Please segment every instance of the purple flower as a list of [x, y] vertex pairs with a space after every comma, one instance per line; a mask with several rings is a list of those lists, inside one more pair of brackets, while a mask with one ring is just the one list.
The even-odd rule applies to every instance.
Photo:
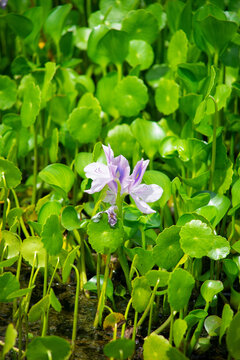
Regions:
[[155, 202], [162, 196], [163, 190], [161, 187], [155, 184], [150, 185], [142, 184], [141, 183], [143, 176], [149, 163], [149, 160], [139, 160], [130, 176], [130, 167], [126, 158], [121, 155], [117, 157], [115, 157], [110, 145], [106, 146], [103, 145], [103, 149], [107, 160], [107, 165], [101, 164], [96, 162], [88, 165], [85, 167], [86, 177], [93, 179], [91, 189], [86, 191], [90, 194], [100, 191], [107, 184], [109, 188], [104, 201], [113, 205], [115, 204], [118, 191], [118, 182], [121, 187], [121, 195], [128, 194], [132, 197], [140, 211], [146, 214], [154, 213], [155, 212], [146, 202]]
[[115, 210], [118, 208], [115, 206], [111, 206], [110, 208], [105, 211], [102, 211], [98, 213], [93, 217], [92, 216], [92, 221], [95, 222], [99, 222], [101, 218], [103, 213], [107, 213], [108, 217], [108, 222], [111, 227], [114, 227], [116, 225], [117, 221], [117, 216], [115, 212]]
[[8, 0], [0, 0], [0, 7], [3, 9], [6, 7]]

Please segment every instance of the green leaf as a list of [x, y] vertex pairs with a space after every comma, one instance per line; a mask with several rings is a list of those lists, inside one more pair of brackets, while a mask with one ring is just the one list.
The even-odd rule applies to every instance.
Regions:
[[33, 28], [30, 34], [26, 37], [25, 36], [24, 42], [30, 46], [35, 51], [37, 50], [39, 38], [40, 38], [40, 33], [44, 20], [43, 15], [43, 7], [39, 6], [34, 6], [36, 7], [29, 8], [24, 14], [28, 19], [32, 21], [33, 27]]
[[48, 217], [54, 214], [55, 215], [59, 216], [61, 212], [62, 206], [60, 202], [56, 201], [47, 201], [41, 208], [38, 215], [38, 222], [43, 225], [46, 221]]
[[9, 231], [5, 230], [3, 231], [2, 232], [2, 240], [4, 244], [4, 248], [7, 247], [7, 250], [4, 257], [8, 259], [12, 258], [18, 255], [20, 250], [21, 244], [20, 238], [15, 234]]
[[127, 158], [131, 158], [133, 154], [135, 147], [136, 141], [131, 130], [132, 130], [128, 124], [122, 124], [116, 126], [110, 130], [109, 131], [106, 138], [105, 143], [110, 145], [115, 155], [122, 155], [126, 157]]
[[19, 289], [12, 292], [8, 295], [7, 299], [11, 300], [15, 299], [19, 297], [25, 296], [25, 295], [30, 293], [33, 289], [35, 286], [35, 285], [29, 288]]
[[103, 111], [116, 118], [120, 115], [115, 105], [115, 97], [113, 89], [114, 89], [118, 82], [118, 76], [116, 72], [110, 72], [105, 76], [100, 79], [97, 84], [97, 97], [99, 100]]
[[61, 218], [61, 223], [64, 228], [65, 228], [69, 231], [79, 228], [81, 223], [77, 212], [73, 206], [66, 206], [63, 210]]
[[5, 355], [12, 349], [15, 344], [17, 336], [17, 332], [13, 325], [13, 324], [10, 323], [7, 328], [5, 335], [5, 340], [3, 348], [2, 353], [3, 358], [5, 358]]
[[66, 282], [70, 274], [72, 268], [72, 264], [74, 264], [74, 259], [75, 261], [76, 254], [79, 249], [80, 246], [76, 246], [74, 249], [69, 252], [66, 259], [65, 260], [62, 270], [62, 279], [63, 283], [67, 283]]
[[141, 274], [141, 275], [145, 275], [145, 273], [152, 269], [155, 264], [153, 257], [152, 251], [148, 250], [143, 250], [145, 249], [138, 247], [136, 247], [132, 249], [128, 249], [126, 248], [125, 250], [127, 254], [130, 258], [132, 261], [134, 258], [134, 265]]
[[54, 128], [52, 132], [50, 140], [49, 155], [51, 163], [55, 163], [56, 162], [58, 158], [59, 140], [59, 135], [58, 128]]
[[33, 25], [32, 21], [25, 16], [18, 14], [10, 13], [5, 16], [6, 21], [8, 25], [14, 33], [22, 38], [26, 38], [32, 31], [33, 27]]
[[186, 316], [184, 320], [187, 322], [188, 329], [190, 329], [201, 320], [205, 318], [208, 314], [207, 311], [206, 311], [202, 309], [198, 309], [190, 311], [188, 315]]
[[154, 53], [151, 46], [146, 41], [140, 40], [131, 40], [129, 46], [129, 50], [128, 55], [126, 59], [127, 61], [133, 68], [140, 64], [140, 70], [145, 70], [149, 68], [152, 64], [154, 59]]
[[158, 287], [164, 287], [168, 285], [168, 284], [170, 273], [164, 270], [149, 270], [145, 275], [145, 276], [147, 279], [150, 286], [153, 287], [156, 285], [157, 281], [159, 281]]
[[28, 319], [30, 322], [34, 322], [40, 319], [42, 315], [46, 312], [49, 306], [50, 295], [47, 295], [42, 298], [42, 299], [32, 306], [30, 310], [28, 315]]
[[183, 339], [183, 338], [188, 326], [185, 320], [179, 318], [174, 321], [173, 328], [173, 339], [176, 347], [179, 348]]
[[118, 360], [120, 360], [127, 359], [133, 355], [135, 348], [135, 343], [133, 340], [127, 339], [120, 339], [120, 338], [110, 342], [104, 346], [104, 352], [105, 356], [110, 357], [108, 358], [112, 357]]
[[50, 290], [50, 296], [49, 300], [51, 305], [54, 309], [55, 310], [58, 312], [60, 312], [62, 308], [61, 304], [55, 294], [52, 288]]
[[43, 84], [41, 94], [41, 99], [43, 108], [45, 106], [45, 102], [49, 100], [48, 96], [49, 98], [48, 92], [50, 88], [51, 82], [56, 72], [57, 68], [56, 63], [52, 62], [46, 62], [45, 65], [45, 71]]
[[132, 283], [132, 305], [135, 311], [140, 312], [140, 313], [144, 311], [149, 302], [151, 294], [151, 289], [145, 276], [141, 276], [143, 277], [138, 277], [133, 280]]
[[81, 98], [78, 103], [78, 107], [81, 108], [83, 106], [85, 106], [91, 108], [96, 111], [99, 115], [100, 117], [101, 111], [101, 107], [98, 99], [96, 97], [95, 98], [91, 92], [86, 92]]
[[130, 11], [124, 19], [122, 23], [122, 30], [128, 33], [131, 40], [143, 40], [151, 44], [156, 39], [158, 32], [158, 23], [154, 15], [147, 11], [143, 9], [134, 10]]
[[11, 273], [10, 272], [6, 272], [1, 275], [0, 276], [0, 290], [1, 288], [0, 297], [0, 302], [9, 302], [8, 297], [11, 293], [19, 289], [20, 287], [20, 285], [18, 281], [15, 276]]
[[71, 4], [66, 4], [64, 5], [55, 7], [48, 16], [45, 22], [44, 27], [45, 32], [50, 36], [51, 36], [55, 43], [56, 44], [60, 43], [59, 42], [61, 37], [64, 24], [65, 21], [72, 7]]
[[27, 237], [23, 242], [21, 248], [21, 253], [25, 261], [27, 261], [33, 267], [34, 257], [36, 257], [35, 262], [35, 267], [44, 267], [45, 265], [46, 250], [44, 248], [40, 238], [36, 237]]
[[129, 41], [128, 34], [124, 31], [112, 29], [110, 29], [99, 41], [97, 46], [97, 50], [102, 56], [107, 58], [109, 63], [120, 64], [124, 61], [128, 54]]
[[144, 360], [177, 360], [187, 360], [187, 359], [184, 354], [179, 351], [175, 348], [170, 345], [169, 341], [162, 336], [157, 335], [153, 332], [151, 335], [146, 338], [143, 347], [143, 352]]
[[222, 315], [222, 322], [220, 328], [219, 338], [220, 344], [222, 338], [229, 326], [232, 320], [234, 313], [234, 312], [231, 308], [229, 304], [225, 304], [223, 308]]
[[107, 254], [115, 252], [123, 242], [123, 229], [121, 221], [118, 218], [117, 224], [112, 228], [108, 223], [108, 218], [107, 214], [103, 214], [101, 220], [97, 223], [92, 221], [89, 223], [88, 228], [89, 242], [94, 250], [99, 253], [108, 255]]
[[164, 78], [162, 78], [159, 83], [159, 85], [156, 91], [155, 96], [155, 101], [158, 111], [164, 113], [162, 114], [168, 115], [174, 112], [178, 109], [179, 105], [179, 87], [177, 83], [173, 80], [169, 80]]
[[[216, 87], [216, 91], [214, 95], [214, 98], [217, 104], [217, 107], [218, 111], [227, 106], [227, 100], [229, 97], [231, 93], [231, 87], [225, 84], [221, 84]], [[208, 99], [207, 102], [207, 106], [206, 113], [207, 115], [214, 114], [215, 112], [215, 105], [212, 100], [213, 99]]]
[[94, 109], [84, 106], [74, 109], [70, 115], [67, 122], [68, 127], [69, 131], [73, 138], [77, 140], [79, 143], [84, 144], [90, 143], [95, 141], [100, 134], [102, 125], [102, 122], [98, 112]]
[[27, 87], [24, 88], [24, 96], [23, 103], [21, 109], [21, 120], [24, 127], [28, 127], [34, 124], [36, 117], [39, 113], [40, 109], [40, 100], [41, 102], [40, 95], [40, 91], [39, 86], [35, 86], [34, 82], [29, 82]]
[[140, 79], [135, 76], [127, 76], [119, 82], [115, 89], [115, 105], [121, 115], [126, 117], [137, 116], [141, 110], [143, 110], [148, 100], [148, 93], [147, 88], [141, 79]]
[[106, 55], [107, 54], [102, 53], [98, 51], [98, 45], [100, 41], [109, 30], [105, 25], [99, 25], [93, 29], [90, 35], [88, 40], [88, 44], [87, 53], [89, 58], [94, 62], [100, 65], [104, 68], [105, 68], [109, 61]]
[[11, 80], [8, 76], [2, 75], [0, 75], [0, 109], [2, 110], [6, 110], [11, 108], [15, 103], [17, 99], [17, 90], [15, 81]]
[[234, 22], [224, 20], [220, 20], [210, 15], [202, 20], [197, 22], [198, 23], [203, 34], [206, 40], [214, 47], [215, 51], [221, 52], [227, 45], [232, 39], [238, 28], [238, 25]]
[[223, 320], [219, 317], [215, 315], [211, 315], [206, 318], [204, 322], [204, 326], [209, 336], [218, 336], [219, 334], [220, 329], [222, 321]]
[[178, 268], [172, 272], [169, 279], [168, 288], [168, 297], [169, 303], [171, 306], [175, 311], [179, 311], [185, 307], [186, 306], [187, 306], [189, 300], [192, 292], [192, 290], [195, 284], [195, 281], [192, 275], [185, 270]]
[[187, 59], [188, 43], [188, 41], [185, 32], [181, 30], [177, 30], [179, 31], [175, 32], [170, 41], [167, 54], [168, 61], [170, 65], [173, 69], [176, 69], [178, 64], [185, 63]]
[[180, 227], [175, 226], [171, 226], [171, 227], [164, 229], [158, 236], [156, 240], [157, 245], [153, 249], [153, 257], [157, 265], [162, 268], [169, 270], [176, 266], [179, 261], [184, 254], [180, 246], [179, 242], [180, 236], [179, 238]]
[[10, 267], [18, 260], [19, 256], [18, 255], [16, 256], [11, 258], [7, 260], [1, 261], [0, 264], [0, 268], [9, 267]]
[[86, 178], [84, 170], [85, 167], [92, 162], [93, 162], [92, 155], [91, 153], [85, 152], [81, 152], [76, 155], [74, 165], [77, 172], [82, 178]]
[[50, 185], [55, 189], [59, 189], [63, 190], [65, 194], [68, 194], [72, 187], [74, 182], [74, 175], [71, 169], [67, 166], [63, 164], [57, 163], [53, 164], [51, 164], [46, 167], [39, 173], [39, 177], [44, 181]]
[[[97, 293], [97, 276], [93, 276], [87, 283], [84, 284], [84, 289], [90, 291]], [[108, 278], [107, 281], [106, 295], [113, 303], [113, 290], [114, 292], [113, 284], [110, 278]], [[101, 291], [104, 281], [104, 275], [100, 275], [100, 289]]]
[[233, 358], [238, 359], [240, 358], [240, 312], [238, 312], [233, 318], [231, 322], [228, 330], [226, 339], [227, 347], [229, 352]]
[[44, 360], [49, 359], [49, 354], [51, 354], [51, 360], [66, 360], [70, 357], [71, 351], [70, 344], [64, 339], [57, 336], [46, 336], [44, 337], [37, 337], [32, 340], [28, 346], [26, 352], [27, 360]]
[[223, 290], [223, 285], [221, 281], [217, 280], [206, 280], [202, 285], [200, 291], [202, 296], [207, 303], [211, 302], [216, 294], [217, 294]]
[[228, 215], [233, 215], [235, 212], [240, 206], [240, 179], [238, 179], [233, 185], [231, 189], [232, 199], [232, 209], [229, 210]]
[[0, 158], [0, 188], [1, 188], [5, 187], [3, 179], [3, 173], [5, 178], [6, 183], [6, 187], [9, 189], [17, 187], [21, 182], [22, 176], [22, 174], [20, 170], [15, 166], [13, 162], [7, 160], [2, 158]]
[[152, 3], [154, 4], [150, 4], [147, 8], [147, 12], [148, 11], [157, 19], [158, 23], [159, 31], [163, 29], [165, 26], [167, 21], [167, 17], [165, 12], [163, 10], [163, 6], [158, 3]]
[[165, 133], [162, 129], [156, 122], [150, 121], [143, 119], [137, 118], [139, 119], [134, 120], [131, 125], [131, 129], [133, 134], [144, 150], [147, 155], [151, 160], [158, 151], [159, 142], [164, 138], [166, 134]]
[[44, 247], [49, 255], [59, 255], [60, 252], [62, 248], [63, 243], [63, 239], [61, 230], [58, 217], [57, 215], [52, 215], [48, 217], [43, 225], [42, 234], [41, 233], [42, 240]]

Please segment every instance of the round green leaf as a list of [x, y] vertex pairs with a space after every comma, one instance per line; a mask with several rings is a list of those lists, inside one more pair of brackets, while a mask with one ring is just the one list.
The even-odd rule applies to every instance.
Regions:
[[156, 122], [150, 121], [143, 119], [138, 118], [132, 122], [131, 127], [132, 132], [144, 150], [147, 155], [151, 160], [158, 151], [159, 142], [164, 138], [166, 134], [163, 130]]
[[99, 99], [101, 106], [103, 110], [104, 111], [112, 116], [117, 118], [119, 115], [119, 113], [115, 105], [115, 98], [113, 89], [114, 89], [118, 82], [118, 76], [116, 72], [110, 72], [105, 76], [100, 79], [97, 84], [97, 98]]
[[0, 295], [0, 303], [3, 302], [9, 302], [9, 300], [7, 299], [9, 295], [20, 288], [20, 285], [18, 281], [15, 276], [11, 273], [10, 272], [6, 272], [1, 275], [0, 276], [0, 290], [1, 288]]
[[76, 229], [78, 229], [80, 226], [80, 220], [77, 212], [73, 206], [66, 206], [63, 211], [62, 214], [61, 219], [61, 223], [63, 227], [70, 231]]
[[159, 234], [156, 240], [157, 244], [153, 249], [153, 257], [157, 265], [162, 268], [169, 270], [176, 266], [179, 261], [184, 254], [180, 246], [179, 241], [179, 236], [180, 228], [176, 226], [171, 226], [171, 227], [164, 229], [164, 231]]
[[1, 110], [5, 110], [10, 108], [15, 104], [17, 97], [17, 90], [15, 81], [12, 80], [7, 76], [0, 75], [0, 108]]
[[154, 332], [149, 336], [147, 337], [144, 343], [143, 350], [144, 360], [161, 360], [187, 360], [187, 359], [183, 353], [179, 351], [175, 348], [171, 346], [167, 339], [160, 335], [160, 336], [156, 334]]
[[211, 250], [208, 252], [207, 256], [216, 261], [227, 257], [227, 256], [230, 252], [230, 245], [228, 241], [224, 238], [220, 236], [214, 236], [213, 239], [211, 246]]
[[193, 220], [183, 226], [180, 231], [180, 243], [182, 248], [185, 253], [192, 257], [200, 258], [204, 256], [207, 256], [212, 247], [213, 238], [214, 236], [210, 227], [209, 227], [204, 223], [199, 220]]
[[159, 287], [164, 287], [168, 285], [168, 284], [170, 273], [164, 270], [149, 270], [145, 275], [148, 281], [149, 285], [153, 287], [156, 285], [157, 281], [159, 281]]
[[20, 250], [21, 244], [21, 242], [18, 236], [10, 231], [5, 230], [3, 231], [2, 232], [2, 240], [4, 243], [4, 247], [8, 246], [7, 247], [7, 252], [5, 252], [5, 258], [9, 259], [14, 257], [18, 255]]
[[21, 182], [22, 177], [22, 173], [21, 172], [12, 162], [2, 158], [0, 158], [0, 188], [1, 188], [5, 187], [3, 177], [3, 173], [5, 178], [6, 184], [6, 186], [8, 189], [17, 187]]
[[214, 336], [218, 336], [219, 334], [222, 321], [223, 320], [219, 317], [215, 315], [211, 315], [206, 318], [204, 322], [204, 326], [207, 332], [211, 337]]
[[126, 248], [125, 250], [127, 254], [130, 258], [132, 261], [134, 258], [134, 265], [141, 274], [141, 275], [145, 275], [145, 273], [152, 269], [155, 264], [153, 257], [152, 251], [150, 250], [143, 250], [145, 249], [138, 247], [136, 247], [132, 249], [128, 249]]
[[184, 320], [186, 321], [189, 329], [191, 328], [201, 320], [205, 318], [208, 314], [207, 311], [206, 311], [202, 309], [198, 309], [190, 311], [188, 315], [186, 316]]
[[133, 340], [127, 339], [117, 339], [110, 342], [104, 346], [104, 353], [108, 358], [112, 357], [118, 360], [122, 360], [127, 359], [133, 355], [135, 348], [135, 343]]
[[105, 142], [106, 144], [110, 144], [113, 151], [115, 155], [122, 155], [126, 157], [127, 158], [131, 158], [133, 154], [136, 142], [136, 141], [132, 133], [130, 126], [126, 124], [122, 124], [116, 126], [108, 132], [107, 137]]
[[140, 312], [140, 313], [144, 311], [149, 302], [151, 294], [151, 289], [146, 278], [147, 277], [141, 276], [143, 277], [138, 277], [133, 280], [132, 283], [132, 305], [135, 310], [135, 311]]
[[142, 80], [134, 76], [128, 76], [121, 80], [118, 84], [115, 89], [115, 104], [121, 115], [129, 117], [138, 115], [140, 111], [144, 108], [148, 100], [148, 93], [147, 88], [144, 84]]
[[46, 167], [39, 173], [39, 177], [44, 181], [50, 185], [55, 189], [59, 189], [63, 190], [66, 194], [70, 191], [73, 185], [74, 181], [74, 175], [71, 169], [67, 166], [63, 164], [57, 163], [53, 164], [51, 164]]
[[156, 105], [159, 111], [166, 115], [168, 115], [172, 113], [178, 109], [179, 105], [179, 87], [177, 83], [173, 80], [169, 80], [164, 78], [162, 78], [159, 83], [159, 85], [156, 91], [155, 98]]
[[100, 41], [103, 37], [109, 30], [105, 25], [99, 25], [93, 29], [89, 37], [88, 41], [88, 45], [87, 52], [90, 59], [105, 68], [109, 60], [105, 54], [98, 51], [98, 45]]
[[133, 67], [135, 67], [140, 64], [140, 70], [145, 70], [149, 68], [152, 64], [154, 59], [154, 54], [151, 45], [149, 45], [146, 41], [140, 40], [131, 40], [129, 46], [129, 50], [128, 55], [126, 59], [129, 64]]
[[78, 107], [82, 107], [85, 106], [94, 109], [100, 116], [101, 111], [101, 107], [98, 99], [96, 97], [95, 98], [91, 92], [88, 92], [84, 94], [79, 101], [78, 106]]
[[33, 265], [34, 257], [36, 253], [35, 267], [44, 267], [45, 265], [46, 250], [44, 248], [40, 238], [36, 237], [27, 237], [23, 242], [21, 248], [21, 253], [24, 259], [31, 265]]
[[188, 43], [188, 41], [185, 32], [182, 30], [177, 30], [179, 31], [175, 32], [170, 41], [168, 48], [167, 57], [168, 57], [168, 61], [170, 65], [173, 69], [176, 69], [178, 64], [185, 63], [187, 59]]
[[179, 348], [183, 339], [183, 338], [188, 326], [187, 325], [186, 321], [183, 319], [179, 319], [181, 318], [174, 320], [173, 329], [173, 336], [174, 342], [176, 347]]
[[111, 29], [102, 37], [97, 46], [97, 50], [102, 56], [106, 56], [107, 59], [108, 57], [108, 62], [116, 64], [122, 63], [124, 61], [128, 54], [129, 40], [128, 35], [126, 32], [118, 30], [112, 29]]
[[167, 21], [167, 17], [165, 12], [163, 10], [163, 6], [158, 3], [152, 3], [154, 4], [150, 4], [147, 8], [147, 11], [151, 12], [156, 18], [158, 22], [159, 31], [160, 30], [162, 30], [165, 26]]
[[120, 220], [118, 220], [116, 225], [113, 227], [110, 226], [108, 222], [108, 218], [107, 214], [104, 214], [99, 222], [95, 222], [91, 221], [88, 226], [89, 242], [95, 251], [102, 254], [107, 254], [115, 252], [118, 248], [118, 247], [122, 245], [123, 241], [123, 231], [122, 224]]
[[74, 33], [74, 43], [77, 48], [81, 50], [87, 50], [87, 46], [89, 37], [91, 32], [91, 29], [86, 27], [77, 27]]
[[24, 88], [24, 96], [23, 103], [21, 109], [21, 118], [22, 124], [24, 127], [28, 127], [34, 124], [36, 117], [40, 111], [41, 95], [39, 87], [34, 84], [34, 82], [29, 82], [27, 87]]
[[122, 30], [128, 32], [130, 39], [143, 40], [151, 44], [156, 39], [158, 32], [158, 23], [156, 18], [149, 12], [143, 9], [134, 10], [130, 11], [124, 19], [122, 23]]
[[192, 292], [192, 290], [195, 284], [195, 281], [192, 275], [185, 270], [178, 268], [172, 272], [169, 279], [168, 288], [168, 299], [171, 306], [175, 311], [179, 311], [185, 307], [186, 306], [187, 306], [189, 300]]
[[201, 294], [206, 302], [208, 303], [212, 301], [215, 295], [222, 291], [223, 289], [223, 285], [221, 281], [217, 280], [206, 280], [202, 285], [200, 290]]
[[44, 224], [45, 223], [47, 218], [52, 215], [54, 214], [58, 216], [59, 216], [61, 211], [62, 207], [61, 203], [57, 201], [49, 201], [45, 203], [41, 208], [38, 215], [38, 221], [40, 224]]
[[26, 354], [27, 360], [45, 360], [49, 359], [49, 352], [51, 355], [51, 360], [64, 360], [69, 358], [71, 351], [70, 344], [64, 339], [57, 336], [46, 336], [44, 337], [37, 337], [33, 339], [30, 343], [27, 348]]
[[52, 215], [46, 219], [46, 221], [43, 226], [42, 235], [41, 233], [42, 238], [42, 242], [44, 245], [44, 247], [49, 255], [59, 255], [60, 252], [62, 248], [63, 243], [63, 239], [61, 230], [58, 217], [57, 215]]
[[149, 170], [144, 173], [143, 179], [146, 184], [155, 184], [159, 185], [163, 189], [163, 193], [161, 197], [158, 201], [161, 207], [164, 207], [168, 200], [170, 199], [171, 195], [171, 182], [168, 176], [163, 173], [159, 171], [153, 170]]
[[69, 131], [73, 138], [77, 140], [79, 143], [84, 144], [94, 142], [99, 135], [101, 131], [102, 122], [98, 112], [94, 109], [84, 106], [80, 108], [75, 108], [70, 115], [67, 123]]

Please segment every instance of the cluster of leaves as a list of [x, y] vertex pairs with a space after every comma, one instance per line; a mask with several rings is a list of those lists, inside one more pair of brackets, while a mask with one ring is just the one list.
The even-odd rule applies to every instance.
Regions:
[[[63, 283], [67, 283], [71, 268], [76, 272], [77, 286], [72, 341], [72, 352], [76, 338], [78, 290], [97, 291], [99, 302], [95, 326], [101, 324], [106, 296], [114, 303], [114, 296], [122, 295], [130, 298], [125, 314], [112, 313], [105, 319], [104, 326], [113, 328], [114, 340], [104, 347], [105, 355], [123, 360], [133, 355], [137, 330], [148, 317], [148, 335], [144, 344], [144, 359], [186, 359], [195, 350], [207, 351], [212, 337], [219, 337], [219, 342], [225, 341], [229, 356], [240, 358], [239, 338], [240, 328], [240, 268], [239, 213], [240, 201], [239, 140], [240, 120], [239, 116], [240, 0], [229, 0], [226, 5], [223, 0], [168, 0], [163, 2], [130, 0], [79, 1], [9, 0], [7, 6], [0, 10], [0, 117], [0, 178], [2, 213], [0, 248], [0, 302], [13, 302], [13, 319], [19, 332], [23, 320], [31, 323], [41, 318], [43, 324], [42, 337], [36, 338], [27, 346], [26, 359], [34, 360], [36, 353], [43, 353], [42, 358], [65, 359], [70, 355], [70, 346], [65, 340], [47, 335], [47, 319], [50, 306], [61, 312], [61, 306], [51, 286], [54, 277], [58, 276]], [[84, 192], [90, 185], [83, 168], [93, 161], [104, 161], [101, 143], [110, 144], [115, 154], [125, 156], [133, 166], [143, 157], [150, 159], [150, 170], [146, 171], [143, 179], [146, 184], [157, 184], [163, 188], [163, 196], [153, 206], [157, 213], [145, 216], [140, 213], [133, 204], [123, 204], [123, 215], [113, 229], [109, 226], [106, 213], [98, 223], [88, 219], [104, 209], [105, 188], [100, 195], [85, 196]], [[124, 273], [128, 290], [117, 292], [109, 276], [109, 264], [113, 253], [117, 254]], [[32, 292], [39, 269], [44, 269], [44, 287], [42, 299], [29, 309]], [[122, 339], [117, 339], [117, 326], [127, 320], [130, 305], [135, 310], [135, 316], [132, 340], [123, 338], [126, 324], [122, 324]], [[14, 345], [17, 334], [11, 323], [7, 329], [2, 359]], [[22, 260], [32, 268], [28, 287], [22, 290], [19, 282]], [[153, 324], [154, 311], [157, 319], [159, 312], [170, 315], [164, 324]], [[104, 276], [100, 274], [100, 259], [107, 259]], [[170, 323], [169, 340], [160, 334]], [[17, 276], [6, 270], [17, 262]], [[93, 251], [99, 254], [96, 267], [92, 255]], [[88, 273], [96, 276], [87, 282], [86, 269]], [[203, 326], [208, 335], [201, 339]], [[19, 356], [23, 353], [19, 343]]]

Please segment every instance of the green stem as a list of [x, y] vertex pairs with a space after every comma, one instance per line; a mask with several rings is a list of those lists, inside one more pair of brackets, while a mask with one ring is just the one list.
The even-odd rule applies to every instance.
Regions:
[[6, 224], [6, 218], [7, 206], [8, 192], [5, 176], [4, 172], [2, 172], [2, 176], [4, 188], [3, 187], [4, 191], [4, 196], [3, 201], [4, 199], [3, 212], [2, 229], [3, 230], [5, 230]]
[[146, 238], [145, 233], [144, 226], [140, 226], [140, 228], [142, 239], [142, 246], [143, 250], [146, 250]]
[[138, 313], [139, 312], [135, 311], [134, 321], [133, 332], [132, 336], [132, 340], [135, 341], [137, 329], [137, 325]]
[[152, 303], [150, 309], [149, 317], [148, 328], [148, 336], [150, 335], [151, 331], [152, 324], [153, 312], [153, 307], [154, 303]]
[[18, 336], [18, 345], [19, 349], [18, 356], [18, 360], [20, 360], [22, 355], [22, 298], [20, 298], [19, 305], [19, 319]]
[[232, 216], [232, 217], [231, 232], [228, 238], [228, 240], [230, 243], [235, 234], [235, 212]]
[[96, 273], [97, 279], [97, 291], [98, 301], [100, 297], [100, 275], [101, 259], [101, 254], [98, 253], [97, 256], [97, 269]]
[[131, 297], [127, 305], [124, 316], [125, 318], [125, 322], [122, 327], [121, 334], [121, 338], [124, 338], [125, 331], [126, 325], [127, 320], [129, 311], [130, 309], [130, 307], [132, 303], [132, 297]]
[[35, 205], [36, 203], [36, 199], [37, 183], [37, 179], [38, 161], [38, 152], [37, 135], [37, 128], [36, 130], [37, 124], [35, 124], [35, 126], [33, 125], [34, 143], [34, 156], [33, 173], [33, 181], [32, 198], [32, 205]]
[[125, 254], [124, 256], [123, 246], [120, 246], [117, 251], [119, 261], [121, 266], [124, 273], [125, 278], [127, 287], [128, 287], [129, 293], [131, 293], [131, 283], [129, 279], [129, 269], [127, 260]]
[[79, 272], [76, 266], [72, 264], [73, 269], [74, 268], [76, 275], [76, 292], [75, 297], [74, 314], [73, 326], [72, 335], [72, 352], [74, 352], [76, 337], [77, 329], [78, 311], [78, 304], [80, 288], [80, 277]]
[[151, 306], [153, 303], [155, 296], [158, 286], [160, 280], [158, 279], [156, 284], [153, 290], [153, 292], [151, 296], [150, 300], [142, 316], [138, 322], [137, 325], [137, 327], [140, 327], [145, 319], [151, 307]]
[[80, 289], [82, 292], [84, 288], [84, 284], [87, 283], [87, 279], [85, 261], [85, 253], [84, 242], [83, 242], [77, 229], [74, 229], [73, 232], [75, 237], [77, 241], [80, 246], [80, 283]]
[[[170, 327], [169, 337], [169, 341], [170, 345], [172, 345], [173, 337], [173, 330], [174, 316], [171, 316]], [[171, 306], [171, 315], [173, 315], [173, 310]]]
[[216, 155], [216, 137], [218, 122], [218, 113], [217, 104], [214, 98], [210, 95], [209, 94], [209, 98], [214, 102], [215, 108], [215, 115], [213, 119], [213, 130], [212, 149], [212, 155], [210, 173], [209, 190], [212, 191], [213, 185], [213, 178], [215, 169]]
[[152, 333], [154, 333], [158, 335], [159, 334], [167, 327], [168, 327], [171, 322], [172, 318], [175, 316], [176, 312], [171, 313], [170, 315], [164, 323], [158, 328]]
[[48, 256], [47, 251], [45, 255], [45, 260], [44, 275], [44, 280], [43, 293], [43, 297], [47, 294], [47, 290], [48, 276]]
[[104, 307], [106, 294], [107, 283], [109, 272], [109, 266], [111, 254], [108, 254], [106, 260], [105, 270], [104, 275], [104, 279], [100, 296], [98, 303], [98, 305], [97, 310], [94, 322], [94, 328], [97, 328], [98, 324], [101, 324], [102, 320], [102, 315]]
[[120, 63], [118, 63], [116, 64], [118, 77], [118, 82], [120, 82], [122, 78], [122, 64]]
[[[20, 224], [23, 232], [26, 238], [30, 236], [27, 230], [24, 222], [22, 216], [20, 218]], [[14, 197], [15, 203], [17, 208], [20, 208], [18, 199], [16, 193], [14, 189], [11, 189], [12, 193]]]
[[51, 286], [57, 270], [60, 260], [58, 256], [57, 261], [57, 262], [52, 275], [48, 286], [47, 294], [49, 294], [51, 289]]

